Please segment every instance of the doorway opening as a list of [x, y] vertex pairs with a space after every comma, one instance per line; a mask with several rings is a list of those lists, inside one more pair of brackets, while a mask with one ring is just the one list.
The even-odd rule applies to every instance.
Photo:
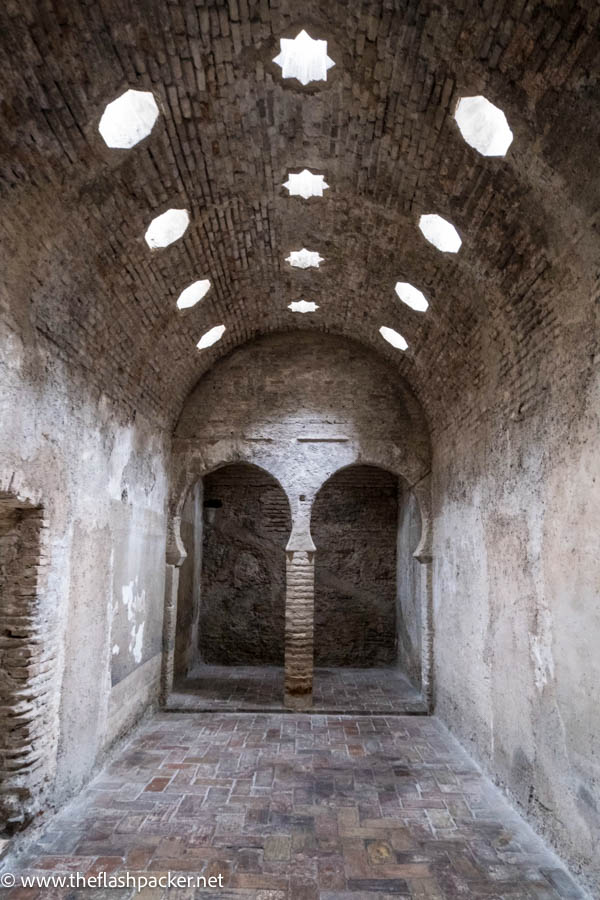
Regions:
[[187, 553], [179, 578], [175, 656], [175, 695], [180, 703], [200, 704], [207, 709], [243, 709], [282, 705], [285, 626], [286, 566], [285, 548], [291, 531], [291, 517], [287, 496], [275, 478], [259, 467], [244, 463], [225, 465], [205, 476], [188, 495], [182, 514], [181, 534]]
[[314, 502], [311, 521], [311, 533], [317, 550], [315, 560], [314, 705], [336, 710], [349, 706], [356, 710], [420, 710], [422, 703], [420, 690], [421, 670], [421, 613], [422, 569], [412, 554], [418, 542], [421, 527], [418, 506], [402, 479], [378, 467], [358, 464], [337, 471], [321, 488]]

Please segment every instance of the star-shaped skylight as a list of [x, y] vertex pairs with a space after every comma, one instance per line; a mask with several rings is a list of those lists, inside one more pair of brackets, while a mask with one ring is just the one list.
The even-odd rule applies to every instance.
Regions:
[[178, 209], [172, 208], [152, 220], [145, 234], [145, 239], [149, 247], [153, 249], [165, 247], [182, 237], [189, 225], [189, 215], [187, 209]]
[[286, 260], [291, 266], [305, 269], [311, 267], [316, 267], [318, 268], [323, 259], [317, 251], [310, 251], [303, 247], [300, 251], [292, 251]]
[[329, 187], [324, 181], [324, 175], [320, 175], [314, 174], [307, 169], [303, 169], [300, 173], [289, 173], [288, 180], [283, 186], [287, 188], [290, 196], [300, 196], [307, 199], [313, 196], [323, 197], [323, 191]]
[[108, 147], [113, 148], [130, 149], [150, 134], [158, 116], [159, 112], [156, 102], [152, 93], [130, 89], [106, 106], [98, 127], [100, 133]]
[[306, 85], [313, 81], [327, 80], [327, 70], [336, 64], [327, 55], [327, 41], [312, 39], [306, 31], [302, 30], [295, 39], [280, 38], [281, 53], [272, 60], [282, 68], [282, 78], [296, 78], [301, 84]]
[[460, 98], [455, 114], [455, 119], [463, 137], [467, 143], [484, 156], [505, 156], [513, 139], [513, 135], [503, 111], [490, 102], [483, 95]]
[[301, 300], [292, 302], [288, 306], [289, 309], [294, 312], [304, 313], [313, 312], [320, 307], [314, 302], [310, 301]]

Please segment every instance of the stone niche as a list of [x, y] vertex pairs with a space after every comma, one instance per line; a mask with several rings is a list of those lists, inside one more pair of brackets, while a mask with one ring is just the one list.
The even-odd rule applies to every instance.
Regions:
[[26, 827], [40, 809], [44, 791], [53, 773], [56, 755], [55, 630], [55, 617], [50, 612], [47, 593], [43, 590], [46, 559], [43, 552], [44, 516], [42, 508], [25, 505], [9, 495], [0, 493], [0, 833], [11, 834]]

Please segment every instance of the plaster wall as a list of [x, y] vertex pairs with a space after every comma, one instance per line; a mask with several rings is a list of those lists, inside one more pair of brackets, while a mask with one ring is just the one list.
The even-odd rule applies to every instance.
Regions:
[[600, 562], [600, 456], [598, 452], [600, 381], [596, 369], [581, 368], [579, 378], [555, 386], [551, 403], [503, 422], [491, 413], [458, 436], [439, 444], [434, 455], [434, 584], [436, 711], [516, 802], [590, 888], [593, 896], [600, 896], [600, 710], [597, 699], [600, 682]]
[[49, 801], [60, 802], [84, 784], [106, 747], [133, 722], [158, 695], [164, 580], [166, 465], [169, 443], [163, 434], [140, 417], [134, 421], [120, 417], [119, 408], [105, 395], [89, 391], [84, 377], [63, 366], [40, 337], [15, 326], [10, 317], [0, 324], [0, 489], [42, 507], [46, 527], [44, 588], [56, 626], [54, 695], [58, 710], [58, 745], [56, 775]]
[[300, 549], [306, 549], [310, 540], [310, 516], [313, 500], [321, 486], [336, 470], [358, 462], [378, 465], [405, 478], [410, 486], [419, 483], [429, 471], [430, 455], [428, 432], [421, 408], [412, 393], [385, 360], [355, 342], [334, 336], [304, 332], [264, 336], [235, 350], [219, 362], [203, 377], [185, 404], [174, 435], [172, 510], [178, 516], [188, 489], [202, 475], [227, 462], [246, 461], [262, 467], [279, 481], [289, 498], [294, 525], [289, 550], [297, 540]]

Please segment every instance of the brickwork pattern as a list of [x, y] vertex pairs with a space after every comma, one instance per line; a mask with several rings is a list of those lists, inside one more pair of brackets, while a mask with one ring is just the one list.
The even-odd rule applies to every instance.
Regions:
[[287, 582], [286, 595], [285, 639], [285, 691], [286, 701], [297, 701], [310, 706], [313, 676], [314, 591], [314, 553], [303, 551], [287, 552], [286, 575]]
[[14, 497], [0, 493], [0, 831], [13, 832], [26, 826], [39, 810], [47, 782], [53, 771], [57, 744], [55, 667], [57, 655], [55, 617], [48, 608], [43, 591], [45, 566], [47, 561], [42, 541], [46, 526], [42, 508], [22, 507]]
[[398, 481], [396, 477], [375, 467], [353, 466], [336, 473], [321, 489], [314, 502], [311, 517], [311, 534], [317, 548], [315, 560], [315, 666], [382, 666], [395, 663], [397, 655], [396, 596], [396, 546], [398, 526]]
[[[30, 0], [7, 0], [0, 11], [4, 143], [0, 152], [1, 243], [11, 328], [38, 336], [112, 397], [173, 423], [190, 388], [218, 357], [258, 334], [301, 327], [355, 336], [387, 356], [413, 386], [428, 411], [434, 432], [448, 426], [467, 429], [490, 405], [490, 390], [500, 411], [521, 418], [548, 396], [547, 381], [563, 342], [565, 314], [588, 322], [598, 244], [590, 225], [600, 206], [599, 186], [589, 178], [589, 155], [600, 139], [597, 105], [600, 7], [589, 1], [514, 3], [348, 3], [294, 2], [187, 2], [91, 5], [83, 0], [56, 0], [49, 6]], [[107, 150], [96, 129], [105, 105], [127, 87], [153, 91], [162, 112], [150, 137], [131, 151]], [[484, 159], [463, 142], [452, 116], [459, 96], [483, 93], [504, 109], [516, 138], [506, 160]], [[327, 41], [335, 64], [326, 84], [302, 88], [272, 63], [282, 36], [293, 36], [301, 26]], [[142, 239], [149, 221], [171, 205], [190, 209], [191, 225], [184, 238], [164, 251], [150, 252]], [[439, 253], [417, 233], [417, 216], [433, 211], [449, 217], [465, 239], [455, 259]], [[288, 196], [281, 183], [305, 166], [325, 174], [330, 190], [308, 202]], [[428, 295], [431, 309], [423, 316], [399, 304], [392, 288], [396, 280], [412, 281]], [[212, 290], [198, 306], [181, 315], [174, 307], [179, 291], [199, 277], [211, 279]], [[284, 257], [305, 244], [326, 258], [319, 270], [291, 270]], [[577, 353], [561, 353], [563, 377], [577, 374], [592, 337], [582, 323]], [[195, 342], [206, 329], [222, 321], [228, 326], [223, 340], [205, 353], [195, 352]], [[406, 354], [394, 352], [377, 335], [381, 323], [398, 328], [410, 343]], [[321, 309], [303, 318], [288, 312], [286, 304], [301, 297], [316, 300]]]
[[[122, 872], [223, 875], [224, 889], [194, 892], [196, 900], [251, 898], [258, 900], [386, 900], [405, 896], [422, 900], [560, 900], [584, 898], [571, 879], [435, 720], [424, 717], [256, 716], [172, 714], [166, 712], [146, 723], [107, 769], [47, 829], [20, 866], [27, 874]], [[16, 888], [6, 892], [7, 900], [42, 900], [43, 891]], [[109, 892], [120, 900], [133, 898], [133, 890]], [[190, 892], [170, 892], [168, 897], [190, 898]], [[51, 896], [66, 899], [69, 891], [55, 891]], [[161, 900], [167, 891], [147, 894]]]
[[222, 467], [204, 478], [205, 503], [220, 503], [219, 508], [213, 508], [211, 520], [205, 520], [203, 531], [202, 577], [198, 630], [200, 658], [207, 663], [231, 665], [283, 664], [284, 645], [286, 574], [285, 549], [292, 529], [289, 503], [284, 491], [271, 476], [256, 467], [244, 465]]

